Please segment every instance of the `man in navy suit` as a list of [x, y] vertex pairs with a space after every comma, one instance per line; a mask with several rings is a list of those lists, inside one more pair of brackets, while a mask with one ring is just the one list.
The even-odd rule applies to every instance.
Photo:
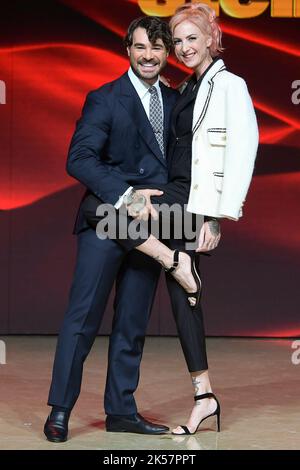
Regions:
[[[113, 240], [98, 238], [95, 231], [86, 223], [81, 202], [76, 220], [74, 232], [78, 238], [78, 248], [76, 265], [69, 303], [58, 339], [48, 403], [53, 408], [45, 424], [44, 431], [48, 440], [59, 443], [67, 440], [70, 413], [80, 393], [83, 365], [98, 332], [110, 292], [115, 280], [116, 287], [112, 333], [110, 337], [107, 378], [104, 401], [107, 431], [152, 434], [161, 434], [167, 431], [167, 427], [149, 422], [138, 413], [133, 394], [137, 387], [146, 329], [160, 272], [159, 264], [135, 250], [128, 252]], [[177, 92], [163, 85], [158, 78], [166, 63], [172, 40], [168, 25], [158, 18], [146, 17], [131, 22], [125, 41], [131, 66], [128, 71], [118, 79], [89, 93], [72, 139], [67, 162], [67, 172], [86, 186], [87, 190], [82, 202], [91, 194], [119, 209], [129, 196], [133, 185], [162, 184], [167, 182], [167, 170], [166, 153], [170, 114], [177, 98]], [[163, 143], [158, 141], [149, 120], [150, 87], [155, 87], [163, 113]], [[149, 200], [152, 193], [139, 191]]]

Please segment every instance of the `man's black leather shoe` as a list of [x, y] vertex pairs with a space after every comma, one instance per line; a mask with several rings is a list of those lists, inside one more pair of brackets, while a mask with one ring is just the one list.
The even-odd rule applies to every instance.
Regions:
[[139, 414], [135, 414], [133, 415], [123, 415], [125, 416], [117, 415], [108, 415], [106, 419], [106, 430], [109, 432], [127, 432], [143, 434], [165, 434], [170, 429], [163, 425], [158, 425], [150, 422], [145, 419]]
[[67, 441], [68, 431], [68, 423], [70, 415], [70, 411], [55, 411], [57, 412], [52, 411], [48, 417], [44, 426], [44, 433], [49, 441], [58, 443]]

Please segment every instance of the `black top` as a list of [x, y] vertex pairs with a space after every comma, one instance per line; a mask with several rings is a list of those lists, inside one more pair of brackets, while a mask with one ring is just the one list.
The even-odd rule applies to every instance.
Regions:
[[198, 80], [197, 79], [195, 73], [191, 76], [185, 89], [175, 106], [172, 113], [172, 123], [173, 137], [181, 137], [192, 133], [193, 121], [193, 114], [194, 106], [198, 91], [202, 81], [205, 76], [210, 69], [219, 59], [217, 56], [211, 63], [204, 72]]
[[154, 184], [146, 186], [149, 188], [154, 188], [161, 189], [165, 193], [161, 196], [152, 196], [151, 201], [155, 204], [178, 204], [185, 206], [188, 202], [191, 180], [192, 152], [192, 145], [193, 133], [192, 131], [194, 106], [199, 88], [204, 77], [209, 70], [219, 58], [215, 58], [198, 80], [198, 82], [195, 74], [191, 76], [185, 89], [177, 101], [173, 109], [171, 119], [171, 128], [168, 152], [169, 181], [167, 184], [158, 186]]
[[177, 192], [176, 198], [180, 198], [180, 202], [185, 204], [187, 203], [190, 189], [191, 175], [192, 144], [193, 132], [192, 133], [194, 107], [198, 91], [202, 81], [205, 75], [218, 59], [217, 57], [207, 68], [200, 78], [197, 81], [196, 74], [192, 75], [184, 91], [178, 100], [172, 112], [170, 144], [169, 151], [169, 182], [167, 186], [171, 191], [173, 190]]

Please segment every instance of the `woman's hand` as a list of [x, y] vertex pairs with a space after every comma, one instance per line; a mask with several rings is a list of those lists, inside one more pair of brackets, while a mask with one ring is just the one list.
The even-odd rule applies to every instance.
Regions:
[[198, 247], [195, 252], [205, 252], [213, 250], [217, 247], [220, 240], [221, 236], [220, 224], [218, 220], [214, 218], [210, 218], [209, 220], [205, 221], [201, 229], [198, 242]]

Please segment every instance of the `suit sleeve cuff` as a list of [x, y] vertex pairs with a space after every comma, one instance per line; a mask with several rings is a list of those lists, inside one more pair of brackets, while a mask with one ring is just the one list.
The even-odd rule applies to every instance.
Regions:
[[131, 185], [123, 194], [118, 200], [115, 205], [114, 204], [115, 209], [120, 209], [121, 205], [122, 206], [125, 195], [126, 196], [130, 193], [133, 188]]

